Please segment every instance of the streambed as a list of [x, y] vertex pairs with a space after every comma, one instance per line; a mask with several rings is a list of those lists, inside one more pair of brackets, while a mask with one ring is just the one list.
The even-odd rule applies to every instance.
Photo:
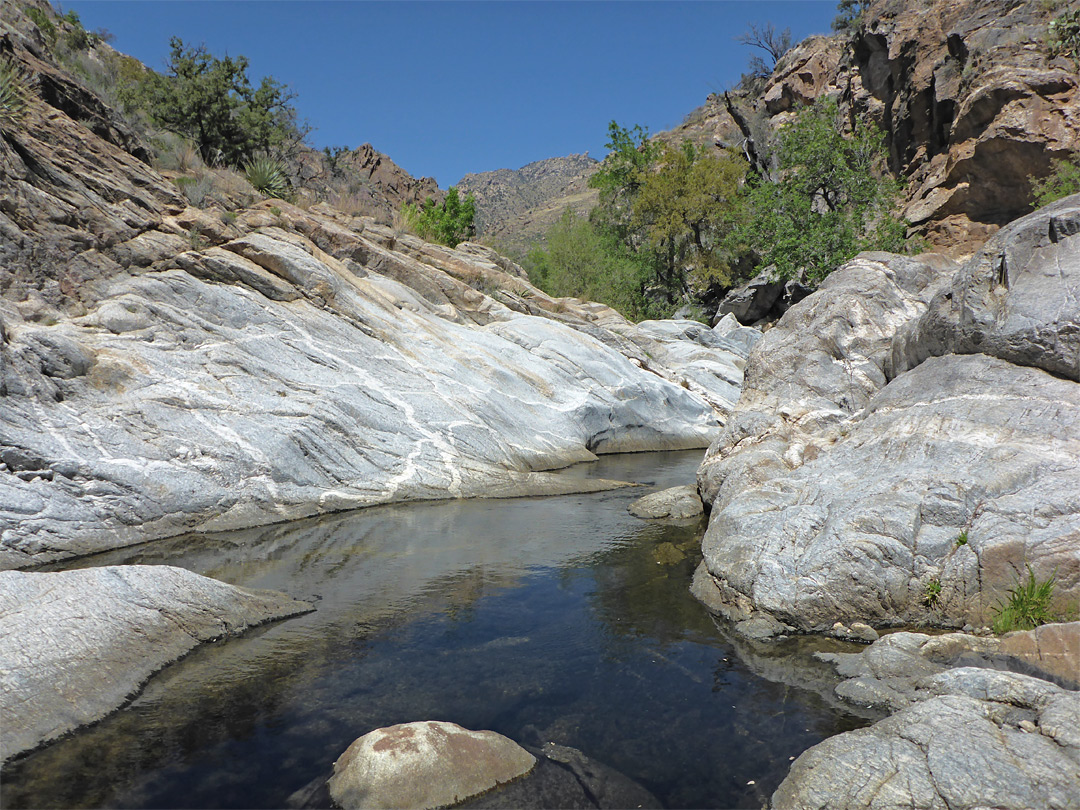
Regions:
[[155, 677], [131, 704], [102, 722], [12, 764], [1, 775], [3, 807], [285, 807], [294, 793], [322, 774], [353, 739], [378, 726], [436, 718], [497, 732], [531, 746], [550, 741], [574, 747], [640, 782], [669, 807], [761, 807], [800, 752], [826, 738], [866, 723], [826, 698], [833, 675], [810, 658], [809, 649], [843, 649], [838, 641], [811, 638], [758, 647], [732, 639], [688, 593], [704, 525], [675, 526], [639, 521], [625, 511], [644, 492], [692, 482], [701, 452], [613, 455], [565, 473], [641, 482], [648, 487], [562, 497], [398, 505], [238, 532], [167, 540], [88, 558], [68, 567], [125, 563], [177, 565], [236, 585], [276, 589], [317, 603], [317, 612], [258, 629], [239, 639], [204, 646]]

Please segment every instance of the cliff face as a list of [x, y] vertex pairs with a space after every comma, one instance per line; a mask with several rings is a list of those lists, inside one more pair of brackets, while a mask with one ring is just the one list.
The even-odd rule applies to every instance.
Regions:
[[[1080, 148], [1080, 80], [1070, 59], [1048, 57], [1043, 40], [1054, 11], [1038, 0], [1015, 2], [1008, 0], [935, 0], [915, 7], [902, 0], [876, 0], [853, 33], [809, 38], [784, 55], [758, 95], [732, 92], [728, 97], [714, 95], [667, 137], [744, 148], [747, 130], [760, 145], [800, 107], [824, 96], [835, 97], [848, 118], [870, 118], [884, 130], [892, 171], [909, 183], [903, 213], [934, 248], [956, 255], [969, 254], [1004, 224], [1030, 211], [1032, 198], [1029, 176], [1046, 177], [1054, 160], [1074, 156]], [[733, 103], [742, 122], [731, 116], [727, 99]]]
[[473, 193], [477, 202], [477, 233], [487, 241], [516, 254], [522, 254], [548, 231], [567, 207], [579, 214], [588, 213], [598, 202], [598, 192], [588, 187], [588, 180], [600, 164], [586, 154], [547, 159], [529, 164], [517, 170], [504, 169], [465, 176], [457, 186], [464, 192]]

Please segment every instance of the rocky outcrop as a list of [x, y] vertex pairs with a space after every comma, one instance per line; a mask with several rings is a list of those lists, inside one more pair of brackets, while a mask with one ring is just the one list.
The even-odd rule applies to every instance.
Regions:
[[152, 674], [185, 655], [200, 643], [235, 635], [264, 622], [311, 611], [311, 606], [279, 593], [238, 588], [170, 566], [113, 566], [53, 573], [1, 572], [0, 579], [0, 702], [4, 728], [0, 740], [0, 761], [9, 759], [107, 715], [128, 701]]
[[1080, 81], [1068, 59], [1049, 59], [1044, 41], [1050, 19], [1057, 13], [1036, 0], [1020, 3], [980, 0], [960, 4], [940, 0], [911, 15], [909, 5], [898, 0], [877, 0], [852, 40], [851, 91], [853, 112], [880, 115], [886, 131], [893, 169], [912, 182], [906, 216], [937, 243], [964, 240], [959, 244], [974, 247], [997, 228], [1030, 211], [1031, 193], [1029, 178], [1048, 175], [1052, 159], [1073, 156], [1080, 147], [1080, 123], [1072, 113], [1080, 99]]
[[[778, 808], [992, 807], [1011, 808], [1074, 808], [1080, 806], [1080, 694], [1035, 677], [990, 666], [1009, 663], [989, 658], [1009, 641], [953, 634], [938, 637], [898, 632], [884, 637], [860, 654], [818, 654], [818, 658], [832, 662], [846, 678], [835, 690], [840, 697], [857, 705], [872, 705], [895, 714], [870, 727], [838, 735], [808, 750], [795, 761], [788, 776], [772, 796], [771, 805]], [[979, 666], [965, 666], [964, 661], [975, 661]]]
[[957, 626], [985, 624], [1028, 567], [1040, 581], [1055, 577], [1055, 611], [1068, 612], [1080, 594], [1080, 444], [1076, 291], [1080, 270], [1074, 237], [1059, 235], [1070, 231], [1080, 199], [1071, 198], [1011, 225], [962, 268], [933, 256], [914, 259], [867, 253], [832, 274], [816, 293], [790, 310], [750, 353], [741, 403], [702, 464], [698, 484], [712, 512], [703, 548], [713, 598], [734, 621], [745, 621], [763, 611], [776, 626], [825, 631], [836, 622], [862, 621], [875, 626], [924, 621]]
[[534, 162], [516, 170], [505, 169], [466, 175], [456, 184], [461, 192], [474, 194], [477, 206], [476, 226], [478, 235], [514, 255], [522, 255], [553, 226], [568, 208], [579, 215], [587, 214], [598, 202], [598, 192], [588, 187], [588, 180], [599, 166], [599, 162], [585, 154], [551, 158]]
[[[764, 83], [720, 96], [713, 95], [679, 127], [662, 136], [666, 139], [687, 139], [704, 146], [733, 147], [751, 153], [762, 152], [772, 133], [789, 122], [798, 109], [823, 97], [835, 98], [848, 121], [871, 120], [883, 129], [892, 172], [907, 184], [903, 214], [935, 249], [957, 256], [968, 255], [1000, 227], [1032, 210], [1031, 177], [1046, 177], [1054, 160], [1074, 157], [1080, 149], [1080, 120], [1073, 114], [1080, 102], [1080, 79], [1067, 57], [1050, 58], [1044, 42], [1050, 20], [1064, 8], [1032, 0], [1011, 3], [1006, 0], [937, 0], [923, 4], [915, 14], [907, 0], [876, 0], [863, 10], [858, 26], [848, 32], [808, 38], [787, 52]], [[732, 117], [730, 103], [741, 120]]]
[[[521, 268], [480, 245], [437, 246], [320, 203], [306, 209], [277, 200], [234, 211], [188, 207], [162, 175], [38, 96], [23, 121], [0, 139], [0, 161], [5, 177], [0, 205], [5, 254], [0, 287], [0, 568], [22, 567], [193, 530], [237, 528], [399, 500], [554, 493], [613, 485], [609, 482], [565, 480], [549, 472], [603, 453], [707, 446], [737, 399], [747, 341], [726, 339], [708, 328], [635, 326], [605, 306], [551, 298], [529, 284]], [[16, 57], [39, 74], [37, 58], [13, 39]]]
[[371, 217], [382, 224], [390, 225], [403, 204], [422, 205], [429, 197], [440, 203], [445, 195], [432, 177], [416, 179], [368, 142], [356, 148], [329, 154], [302, 147], [293, 160], [292, 172], [297, 188], [297, 200], [302, 203], [327, 202], [348, 214]]

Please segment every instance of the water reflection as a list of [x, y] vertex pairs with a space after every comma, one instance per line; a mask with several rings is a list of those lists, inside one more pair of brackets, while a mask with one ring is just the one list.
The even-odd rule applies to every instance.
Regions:
[[[642, 491], [624, 490], [586, 496], [387, 507], [257, 530], [166, 541], [82, 560], [79, 566], [129, 562], [178, 565], [246, 587], [273, 588], [318, 601], [318, 611], [221, 644], [207, 645], [154, 678], [134, 703], [96, 726], [24, 759], [5, 771], [0, 786], [4, 806], [282, 807], [290, 794], [321, 774], [355, 737], [375, 727], [418, 719], [441, 719], [500, 732], [525, 743], [556, 742], [575, 747], [637, 779], [671, 807], [761, 806], [797, 754], [817, 741], [861, 722], [810, 690], [797, 687], [799, 666], [770, 663], [770, 651], [741, 654], [688, 592], [702, 526], [673, 527], [643, 522], [626, 515], [625, 506]], [[691, 482], [700, 452], [608, 457], [576, 474], [643, 481], [657, 488]], [[786, 658], [810, 659], [795, 649]]]

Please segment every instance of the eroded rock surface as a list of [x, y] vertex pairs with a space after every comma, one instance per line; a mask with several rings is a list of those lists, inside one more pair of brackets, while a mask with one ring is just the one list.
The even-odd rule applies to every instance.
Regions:
[[958, 256], [969, 255], [1000, 227], [1032, 210], [1031, 178], [1049, 175], [1053, 161], [1073, 157], [1080, 145], [1080, 121], [1075, 114], [1080, 96], [1080, 78], [1067, 56], [1050, 57], [1046, 43], [1049, 23], [1067, 7], [1033, 0], [927, 0], [914, 12], [909, 0], [875, 0], [862, 7], [857, 24], [849, 31], [807, 38], [784, 55], [764, 82], [721, 95], [712, 95], [681, 126], [661, 136], [669, 140], [688, 139], [701, 146], [737, 148], [752, 157], [776, 130], [789, 123], [801, 107], [826, 97], [837, 100], [844, 121], [871, 120], [883, 130], [892, 171], [907, 184], [904, 214], [936, 249]]
[[312, 606], [279, 593], [238, 588], [170, 566], [111, 566], [54, 573], [0, 572], [0, 712], [3, 716], [3, 733], [0, 737], [0, 758], [4, 761], [107, 715], [127, 701], [151, 675], [202, 643], [236, 634], [267, 621], [310, 611]]
[[[934, 636], [912, 633], [887, 634], [861, 654], [818, 654], [819, 658], [833, 662], [846, 679], [835, 690], [841, 698], [860, 706], [873, 706], [895, 714], [870, 727], [835, 736], [803, 753], [772, 797], [773, 808], [993, 807], [1010, 808], [1076, 808], [1080, 804], [1080, 694], [1042, 679], [1003, 669], [1011, 660], [994, 657], [1014, 635], [1003, 640], [958, 634]], [[1058, 625], [1058, 632], [1080, 638], [1080, 624]], [[956, 666], [972, 660], [979, 666]]]
[[[521, 268], [481, 245], [438, 246], [322, 204], [305, 209], [274, 200], [236, 211], [188, 207], [171, 182], [130, 152], [124, 133], [91, 125], [97, 99], [84, 87], [85, 102], [77, 108], [43, 92], [33, 96], [25, 122], [0, 138], [0, 167], [11, 180], [0, 192], [0, 227], [4, 234], [0, 286], [0, 569], [22, 567], [194, 530], [238, 528], [392, 501], [454, 497], [547, 494], [614, 486], [612, 482], [569, 482], [549, 472], [603, 453], [706, 447], [738, 397], [748, 343], [725, 339], [703, 326], [636, 326], [605, 306], [551, 298], [529, 284]], [[63, 75], [12, 33], [4, 47], [35, 76]]]
[[[1038, 580], [1056, 577], [1054, 609], [1064, 614], [1074, 609], [1080, 588], [1080, 389], [1075, 369], [1080, 357], [1080, 320], [1076, 307], [1080, 262], [1074, 229], [1078, 199], [1070, 198], [1012, 224], [961, 268], [939, 257], [908, 258], [866, 253], [832, 274], [816, 293], [790, 310], [750, 353], [741, 402], [699, 470], [699, 488], [713, 509], [703, 548], [712, 583], [698, 582], [698, 591], [710, 591], [734, 621], [746, 621], [757, 610], [802, 630], [827, 630], [836, 622], [864, 622], [877, 626], [919, 621], [983, 625], [1030, 567]], [[1008, 269], [1008, 281], [995, 274], [1002, 265]]]

